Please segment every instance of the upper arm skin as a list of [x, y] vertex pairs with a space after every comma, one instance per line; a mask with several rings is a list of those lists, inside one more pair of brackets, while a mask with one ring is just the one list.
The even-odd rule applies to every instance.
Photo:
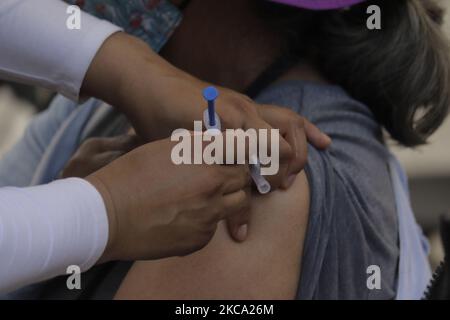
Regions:
[[288, 191], [276, 191], [264, 197], [255, 196], [252, 202], [251, 220], [248, 239], [240, 244], [233, 242], [228, 235], [225, 225], [221, 223], [212, 241], [203, 249], [189, 256], [173, 258], [156, 261], [136, 262], [124, 280], [116, 295], [116, 299], [291, 299], [295, 298], [299, 280], [304, 238], [308, 221], [310, 196], [306, 175], [302, 172]]

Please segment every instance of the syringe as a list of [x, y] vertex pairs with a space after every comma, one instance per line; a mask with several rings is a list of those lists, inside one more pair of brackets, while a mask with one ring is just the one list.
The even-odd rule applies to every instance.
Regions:
[[[204, 124], [207, 130], [212, 134], [216, 134], [221, 133], [221, 124], [220, 119], [215, 110], [215, 102], [219, 95], [218, 90], [214, 87], [211, 86], [204, 89], [203, 94], [204, 99], [208, 102], [208, 108], [204, 111], [203, 118]], [[266, 194], [270, 192], [271, 188], [270, 184], [261, 174], [261, 166], [257, 156], [252, 154], [250, 157], [250, 173], [253, 180], [260, 194]]]
[[221, 124], [220, 119], [215, 110], [215, 102], [219, 95], [218, 90], [214, 87], [211, 86], [204, 89], [203, 94], [204, 99], [208, 102], [208, 108], [204, 111], [203, 118], [204, 124], [207, 130], [217, 130], [221, 133]]

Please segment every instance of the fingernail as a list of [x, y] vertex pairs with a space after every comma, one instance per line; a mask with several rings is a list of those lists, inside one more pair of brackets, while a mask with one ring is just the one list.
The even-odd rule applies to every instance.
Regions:
[[236, 236], [237, 240], [241, 242], [246, 240], [248, 231], [248, 225], [246, 224], [240, 226], [236, 234]]
[[327, 134], [323, 133], [322, 134], [324, 138], [327, 142], [327, 144], [331, 144], [332, 142], [332, 140]]

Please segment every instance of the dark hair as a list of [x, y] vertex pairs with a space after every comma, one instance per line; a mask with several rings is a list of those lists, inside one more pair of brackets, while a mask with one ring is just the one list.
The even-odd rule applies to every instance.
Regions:
[[[377, 119], [397, 141], [406, 146], [415, 146], [425, 143], [427, 139], [442, 123], [447, 115], [450, 103], [450, 58], [447, 41], [441, 29], [443, 18], [443, 11], [431, 0], [371, 0], [347, 9], [316, 12], [272, 4], [264, 4], [265, 19], [275, 26], [286, 43], [286, 55], [301, 55], [311, 59], [327, 79], [342, 86], [350, 95], [369, 106]], [[368, 30], [366, 23], [369, 16], [366, 11], [369, 5], [375, 5], [381, 7], [382, 30]], [[305, 46], [310, 49], [305, 53]]]

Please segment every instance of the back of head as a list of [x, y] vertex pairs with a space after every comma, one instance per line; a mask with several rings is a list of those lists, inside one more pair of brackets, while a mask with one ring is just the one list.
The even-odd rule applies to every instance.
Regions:
[[[377, 119], [387, 130], [394, 139], [406, 146], [415, 146], [425, 143], [427, 139], [442, 123], [447, 115], [450, 102], [450, 58], [447, 41], [441, 29], [443, 18], [443, 11], [431, 0], [371, 0], [344, 10], [335, 10], [315, 12], [272, 4], [259, 4], [265, 17], [285, 40], [285, 54], [305, 57], [315, 64], [326, 78], [344, 88], [355, 98], [368, 105]], [[378, 5], [381, 10], [381, 30], [368, 30], [367, 25], [367, 8], [371, 5]]]

